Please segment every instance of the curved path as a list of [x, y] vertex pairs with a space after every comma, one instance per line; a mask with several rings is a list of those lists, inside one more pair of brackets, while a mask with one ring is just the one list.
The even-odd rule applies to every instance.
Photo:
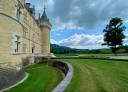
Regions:
[[128, 56], [111, 56], [108, 58], [113, 59], [117, 59], [128, 60]]
[[64, 92], [64, 91], [69, 84], [73, 76], [73, 68], [68, 62], [67, 64], [69, 69], [64, 79], [62, 80], [60, 84], [58, 84], [56, 88], [54, 88], [52, 92]]
[[62, 80], [62, 76], [61, 72], [57, 69], [52, 67], [50, 67], [46, 64], [37, 64], [27, 67], [26, 72], [30, 73], [29, 74], [29, 75], [28, 79], [21, 84], [15, 87], [10, 90], [6, 91], [9, 92], [51, 92], [51, 90], [55, 87], [56, 87], [57, 84]]
[[25, 71], [25, 76], [22, 80], [11, 86], [7, 88], [0, 90], [0, 92], [4, 92], [11, 89], [12, 88], [13, 88], [24, 82], [28, 77], [30, 75], [26, 72]]

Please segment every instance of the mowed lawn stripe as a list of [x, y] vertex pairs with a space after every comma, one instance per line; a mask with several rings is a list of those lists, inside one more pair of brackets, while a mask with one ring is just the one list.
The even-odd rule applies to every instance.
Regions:
[[[96, 68], [101, 71], [103, 72], [98, 74], [102, 74], [103, 77], [101, 77], [105, 80], [101, 80], [106, 82], [102, 82], [105, 84], [103, 85], [107, 85], [108, 88], [105, 88], [109, 91], [107, 92], [123, 92], [121, 91], [126, 92], [128, 92], [128, 63], [126, 62], [117, 62], [111, 61], [101, 60], [97, 62], [95, 60], [95, 64], [94, 62], [87, 62], [85, 63]], [[94, 70], [96, 70], [95, 68]]]
[[84, 59], [68, 59], [70, 60], [65, 60], [72, 64], [74, 68], [74, 72], [75, 72], [72, 80], [68, 87], [65, 91], [66, 92], [128, 92], [128, 62], [122, 62], [124, 61], [119, 62], [108, 60], [102, 60]]
[[[71, 82], [71, 83], [66, 90], [66, 92], [83, 92], [83, 90], [86, 90], [86, 92], [93, 92], [97, 90], [98, 90], [95, 83], [95, 80], [94, 75], [93, 77], [91, 73], [83, 64], [75, 62], [71, 62], [71, 63], [74, 67], [75, 69], [75, 73]], [[72, 86], [73, 84], [73, 88]]]
[[[97, 91], [96, 92], [117, 92], [118, 85], [116, 81], [114, 81], [114, 79], [111, 77], [105, 74], [105, 72], [103, 70], [87, 65], [86, 65], [86, 67], [89, 67], [91, 71], [92, 70], [93, 72], [92, 71], [93, 75], [95, 78], [97, 82], [96, 84], [98, 88], [100, 89]], [[95, 91], [94, 92], [95, 92]]]
[[51, 67], [50, 67], [46, 64], [35, 64], [37, 65], [33, 65], [27, 68], [26, 70], [29, 74], [29, 76], [27, 80], [21, 84], [15, 87], [10, 90], [6, 92], [49, 92], [55, 87], [56, 87], [57, 84], [62, 80], [62, 76], [60, 71], [58, 69]]

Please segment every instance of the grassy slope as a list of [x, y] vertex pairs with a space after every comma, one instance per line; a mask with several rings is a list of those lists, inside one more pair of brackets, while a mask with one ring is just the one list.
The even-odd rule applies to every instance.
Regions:
[[62, 81], [62, 76], [60, 72], [61, 71], [59, 71], [55, 68], [50, 67], [45, 64], [38, 64], [31, 66], [25, 70], [29, 73], [29, 78], [23, 83], [16, 87], [11, 89], [12, 90], [6, 91], [9, 92], [50, 92], [60, 81], [61, 79]]
[[75, 72], [72, 80], [70, 84], [66, 90], [65, 92], [128, 92], [128, 62], [119, 62], [107, 60], [101, 60], [83, 59], [72, 59], [68, 60], [65, 61], [68, 61], [73, 65], [74, 69]]

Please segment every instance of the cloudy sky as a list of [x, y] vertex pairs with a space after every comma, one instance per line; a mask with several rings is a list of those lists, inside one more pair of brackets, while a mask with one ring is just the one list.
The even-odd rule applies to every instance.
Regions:
[[[103, 32], [102, 32], [106, 25], [112, 17], [121, 17], [124, 21], [124, 25], [128, 28], [128, 0], [28, 0], [28, 2], [30, 2], [35, 5], [37, 16], [38, 14], [43, 12], [44, 1], [45, 2], [46, 10], [51, 22], [52, 22], [53, 27], [51, 33], [51, 43], [59, 44], [59, 45], [71, 47], [73, 48], [90, 49], [104, 48], [104, 47], [100, 45], [103, 43]], [[128, 44], [128, 38], [127, 36], [125, 40], [124, 39], [124, 44]], [[126, 37], [128, 34], [128, 29], [127, 29], [126, 29], [125, 33]]]

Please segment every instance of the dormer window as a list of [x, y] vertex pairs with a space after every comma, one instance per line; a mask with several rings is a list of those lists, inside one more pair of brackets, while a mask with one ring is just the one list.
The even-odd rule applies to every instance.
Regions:
[[15, 6], [17, 7], [16, 13], [16, 17], [19, 22], [20, 20], [21, 15], [22, 11], [21, 13], [21, 7], [19, 3]]

